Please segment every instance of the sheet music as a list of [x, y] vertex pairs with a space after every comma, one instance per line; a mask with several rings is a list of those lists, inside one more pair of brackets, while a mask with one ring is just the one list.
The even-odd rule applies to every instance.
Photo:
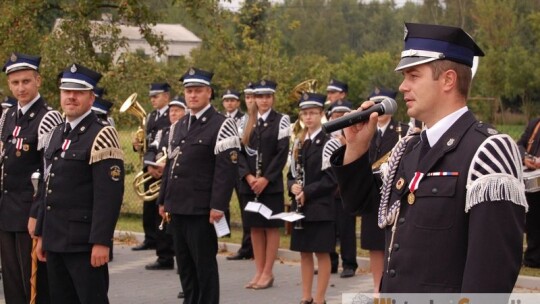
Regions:
[[305, 216], [301, 214], [294, 212], [282, 212], [271, 216], [270, 219], [280, 219], [285, 221], [292, 222], [305, 218]]
[[226, 235], [230, 234], [230, 229], [227, 223], [225, 216], [224, 216], [218, 221], [214, 221], [214, 226], [216, 231], [217, 237], [222, 237]]

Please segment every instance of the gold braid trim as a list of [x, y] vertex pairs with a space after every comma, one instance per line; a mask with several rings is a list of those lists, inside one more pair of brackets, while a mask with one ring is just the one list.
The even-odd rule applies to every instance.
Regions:
[[122, 160], [124, 159], [124, 154], [120, 147], [119, 141], [118, 134], [115, 128], [110, 126], [107, 126], [100, 130], [100, 131], [94, 140], [91, 150], [89, 165], [99, 161], [111, 158]]

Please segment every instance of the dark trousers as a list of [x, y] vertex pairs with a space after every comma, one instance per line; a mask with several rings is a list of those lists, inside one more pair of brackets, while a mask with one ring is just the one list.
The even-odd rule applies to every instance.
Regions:
[[209, 223], [209, 215], [177, 215], [173, 214], [171, 224], [175, 249], [182, 288], [185, 295], [185, 304], [208, 304], [219, 303], [219, 276], [216, 256], [218, 248], [217, 237], [213, 225]]
[[529, 193], [526, 195], [529, 206], [529, 210], [526, 214], [526, 234], [527, 248], [524, 255], [524, 265], [531, 267], [540, 268], [540, 192], [535, 193]]
[[51, 303], [72, 303], [91, 304], [110, 303], [107, 296], [109, 284], [108, 263], [100, 267], [91, 267], [91, 252], [69, 253], [60, 253], [47, 251], [46, 253], [48, 268], [48, 274], [50, 289]]
[[[356, 224], [356, 216], [347, 213], [343, 208], [342, 202], [340, 198], [335, 198], [336, 210], [336, 225], [337, 237], [339, 240], [342, 263], [342, 267], [356, 270], [358, 266], [356, 259], [357, 253]], [[338, 254], [335, 252], [330, 254], [331, 258], [331, 262], [336, 268], [340, 260]]]
[[156, 254], [158, 258], [158, 262], [168, 264], [174, 263], [174, 258], [175, 254], [174, 251], [172, 235], [168, 231], [168, 224], [164, 224], [163, 230], [158, 229], [160, 224], [161, 224], [162, 218], [159, 214], [159, 207], [155, 206], [157, 214], [155, 226], [156, 236]]
[[[31, 289], [30, 281], [31, 273], [31, 260], [32, 240], [27, 232], [9, 232], [0, 230], [0, 245], [1, 263], [2, 267], [4, 296], [7, 303], [30, 303]], [[36, 281], [36, 303], [50, 303], [48, 290], [47, 273], [46, 264], [38, 262], [37, 276]]]
[[[157, 238], [157, 228], [156, 221], [158, 224], [161, 219], [156, 205], [156, 200], [151, 201], [143, 202], [143, 212], [142, 216], [144, 236], [144, 242], [151, 245], [155, 245]], [[156, 180], [152, 178], [144, 185], [144, 189], [147, 190], [150, 184], [156, 181]]]
[[239, 203], [242, 223], [243, 233], [241, 246], [238, 251], [240, 255], [251, 258], [253, 257], [253, 250], [251, 240], [251, 229], [243, 224], [246, 222], [244, 218], [246, 213], [243, 211], [248, 202], [244, 199], [242, 199], [243, 196], [238, 195], [238, 187], [236, 187], [235, 191]]

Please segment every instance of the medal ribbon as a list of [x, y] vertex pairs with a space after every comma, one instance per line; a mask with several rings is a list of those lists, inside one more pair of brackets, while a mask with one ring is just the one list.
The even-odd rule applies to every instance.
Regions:
[[418, 187], [420, 182], [424, 176], [425, 174], [421, 172], [417, 171], [415, 174], [408, 187], [409, 187], [410, 192], [413, 193], [417, 190]]
[[15, 126], [15, 127], [12, 134], [14, 138], [18, 137], [19, 134], [21, 130], [21, 127], [19, 126]]
[[441, 171], [439, 172], [431, 172], [427, 173], [427, 176], [459, 176], [459, 172]]
[[23, 140], [25, 139], [21, 138], [17, 138], [16, 141], [16, 148], [17, 150], [21, 150], [23, 145]]
[[71, 142], [71, 140], [67, 139], [65, 139], [63, 144], [62, 145], [62, 151], [66, 151], [69, 147]]

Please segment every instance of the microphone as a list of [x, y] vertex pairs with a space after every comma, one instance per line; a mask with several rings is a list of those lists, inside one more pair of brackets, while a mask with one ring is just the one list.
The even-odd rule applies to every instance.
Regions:
[[397, 105], [396, 101], [390, 98], [385, 98], [379, 103], [377, 103], [369, 108], [361, 111], [350, 114], [344, 116], [331, 121], [327, 122], [322, 125], [322, 129], [328, 134], [329, 134], [335, 131], [340, 130], [358, 123], [363, 122], [369, 120], [371, 113], [377, 112], [379, 115], [390, 114], [390, 115], [395, 113], [397, 109]]

